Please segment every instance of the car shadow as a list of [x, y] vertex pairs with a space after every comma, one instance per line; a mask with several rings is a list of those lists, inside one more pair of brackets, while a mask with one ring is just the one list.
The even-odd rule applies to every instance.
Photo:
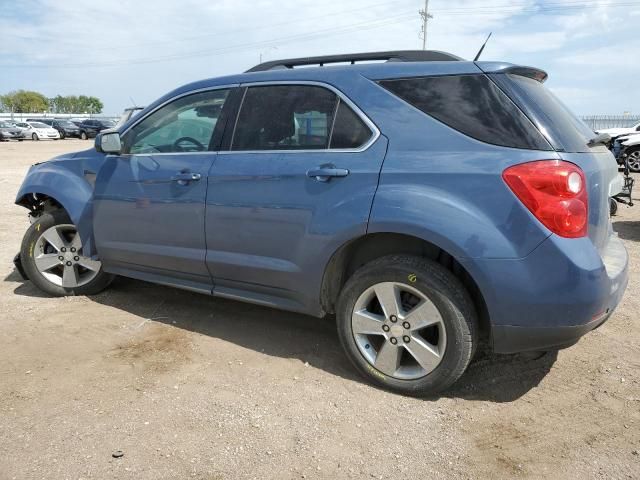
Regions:
[[636, 221], [613, 221], [613, 229], [617, 232], [619, 237], [624, 240], [635, 241], [640, 241], [640, 222]]
[[[335, 327], [335, 320], [331, 317], [320, 319], [313, 317], [230, 300], [215, 298], [200, 294], [126, 278], [118, 277], [106, 291], [88, 298], [97, 303], [128, 312], [139, 317], [229, 342], [269, 355], [284, 358], [292, 358], [348, 380], [362, 382], [362, 378], [357, 374], [342, 350]], [[496, 355], [483, 352], [478, 354], [461, 379], [441, 396], [497, 402], [510, 402], [518, 399], [540, 383], [555, 361], [557, 353], [549, 353], [533, 358], [529, 355]], [[4, 281], [21, 283], [14, 289], [14, 294], [38, 298], [47, 297], [29, 281], [24, 281], [17, 272], [12, 272]]]

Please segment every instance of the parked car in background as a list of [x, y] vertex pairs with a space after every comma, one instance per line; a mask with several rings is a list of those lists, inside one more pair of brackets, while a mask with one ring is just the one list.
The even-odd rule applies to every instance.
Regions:
[[612, 139], [614, 139], [622, 135], [629, 134], [636, 132], [640, 132], [640, 122], [630, 127], [623, 127], [603, 129], [596, 130], [596, 134], [606, 134], [610, 135]]
[[38, 121], [29, 121], [25, 122], [27, 126], [28, 136], [33, 140], [42, 140], [44, 139], [59, 140], [60, 138], [58, 131], [49, 125]]
[[80, 136], [80, 130], [78, 126], [72, 122], [66, 119], [54, 119], [51, 125], [54, 128], [59, 132], [61, 139], [74, 137], [79, 138]]
[[25, 122], [12, 122], [15, 127], [20, 129], [26, 139], [31, 139], [31, 129], [29, 125]]
[[90, 138], [94, 138], [99, 132], [103, 130], [108, 129], [115, 127], [115, 122], [109, 120], [91, 119], [87, 119], [77, 124], [79, 129], [79, 137], [84, 140]]
[[633, 172], [640, 172], [640, 132], [632, 134], [619, 136], [614, 142], [613, 150], [619, 164], [624, 165], [625, 156], [628, 158], [629, 170]]
[[141, 112], [145, 107], [130, 107], [124, 109], [123, 113], [113, 128], [117, 128], [123, 125], [128, 121], [134, 116]]
[[5, 121], [0, 121], [0, 141], [8, 141], [12, 140], [23, 141], [25, 136], [21, 129], [16, 126], [12, 123]]
[[407, 51], [281, 60], [258, 65], [246, 73], [194, 82], [166, 94], [116, 130], [100, 133], [93, 148], [32, 166], [18, 192], [15, 203], [28, 208], [32, 218], [15, 264], [41, 290], [55, 296], [97, 294], [119, 275], [320, 317], [335, 313], [339, 341], [356, 369], [372, 382], [407, 395], [432, 395], [450, 386], [462, 375], [480, 346], [501, 353], [556, 350], [574, 344], [581, 336], [605, 323], [620, 302], [628, 282], [628, 257], [622, 240], [613, 232], [609, 215], [609, 192], [617, 190], [618, 172], [611, 152], [543, 84], [548, 75], [542, 70], [499, 62], [467, 61], [441, 51]]

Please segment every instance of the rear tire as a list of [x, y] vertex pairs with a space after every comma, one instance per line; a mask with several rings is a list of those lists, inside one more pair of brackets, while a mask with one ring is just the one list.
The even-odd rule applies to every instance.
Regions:
[[408, 395], [419, 396], [433, 395], [451, 386], [464, 372], [473, 356], [478, 340], [477, 318], [471, 298], [459, 279], [439, 264], [424, 258], [405, 255], [392, 255], [375, 260], [358, 269], [346, 283], [339, 298], [336, 311], [339, 338], [348, 356], [358, 371], [370, 381], [384, 388]]
[[40, 140], [38, 135], [35, 133], [32, 134], [32, 139], [33, 141], [37, 141]]
[[80, 139], [85, 140], [89, 139], [88, 138], [87, 134], [85, 133], [87, 132], [82, 131], [80, 134]]
[[616, 215], [618, 208], [618, 204], [616, 200], [612, 198], [609, 198], [610, 214], [610, 216], [612, 216]]
[[82, 255], [82, 245], [75, 228], [63, 210], [41, 214], [24, 235], [20, 251], [20, 259], [25, 272], [30, 280], [41, 290], [53, 296], [86, 295], [96, 294], [104, 289], [110, 284], [114, 277], [104, 271], [100, 262], [91, 259]]

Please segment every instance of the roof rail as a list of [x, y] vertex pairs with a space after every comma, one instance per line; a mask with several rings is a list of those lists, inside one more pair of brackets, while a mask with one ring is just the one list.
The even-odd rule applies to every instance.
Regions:
[[445, 52], [433, 50], [406, 50], [404, 51], [390, 51], [335, 55], [297, 58], [293, 59], [276, 60], [262, 63], [251, 68], [247, 72], [265, 71], [275, 69], [291, 69], [295, 67], [307, 65], [317, 65], [322, 66], [333, 63], [343, 63], [348, 62], [352, 64], [364, 61], [374, 61], [379, 60], [391, 62], [418, 62], [441, 61], [461, 61], [463, 59], [455, 55]]

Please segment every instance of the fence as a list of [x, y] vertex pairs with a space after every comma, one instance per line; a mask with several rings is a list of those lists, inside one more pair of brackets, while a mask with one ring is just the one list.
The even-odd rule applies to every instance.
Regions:
[[589, 116], [583, 116], [582, 119], [592, 130], [597, 130], [609, 128], [623, 128], [630, 127], [639, 123], [640, 123], [640, 115], [591, 115]]
[[73, 114], [29, 113], [0, 113], [0, 121], [7, 121], [22, 122], [29, 118], [34, 119], [54, 118], [83, 119], [93, 118], [94, 119], [116, 119], [120, 117], [116, 116], [112, 116], [99, 114]]

